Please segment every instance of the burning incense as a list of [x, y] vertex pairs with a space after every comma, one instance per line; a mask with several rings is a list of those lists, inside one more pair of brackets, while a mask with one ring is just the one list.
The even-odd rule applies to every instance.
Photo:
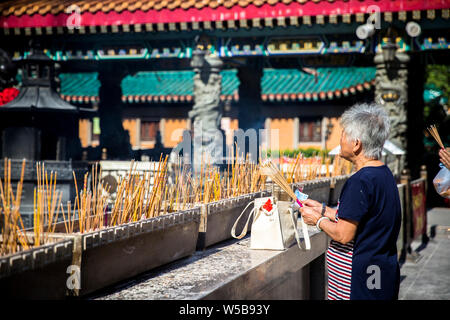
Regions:
[[104, 227], [104, 214], [109, 198], [110, 186], [104, 186], [101, 180], [101, 167], [99, 170], [98, 163], [92, 167], [91, 178], [91, 184], [88, 183], [88, 173], [85, 173], [83, 187], [79, 193], [79, 190], [75, 172], [73, 172], [76, 196], [73, 206], [69, 200], [67, 203], [67, 218], [62, 204], [60, 205], [65, 227], [66, 233], [73, 233], [74, 229], [75, 215], [78, 214], [78, 232], [82, 233], [100, 229]]
[[4, 180], [0, 179], [0, 212], [1, 232], [0, 255], [4, 255], [16, 252], [20, 250], [25, 250], [29, 248], [29, 240], [23, 231], [24, 227], [20, 214], [20, 207], [22, 192], [25, 167], [25, 158], [22, 162], [22, 167], [20, 179], [17, 185], [15, 197], [11, 183], [11, 160], [4, 158]]
[[327, 178], [330, 177], [330, 165], [331, 159], [328, 157], [325, 158], [326, 172], [326, 176]]
[[48, 173], [45, 169], [45, 164], [39, 162], [36, 164], [37, 184], [37, 188], [34, 188], [33, 217], [34, 223], [33, 227], [34, 237], [34, 246], [36, 247], [48, 242], [49, 233], [53, 233], [57, 222], [59, 213], [62, 196], [62, 191], [56, 190], [57, 173], [52, 171], [50, 174], [50, 181], [48, 178]]
[[297, 198], [295, 194], [291, 188], [289, 184], [281, 173], [271, 161], [267, 161], [262, 165], [261, 170], [261, 174], [263, 174], [271, 177], [271, 179], [285, 191], [292, 199], [298, 203], [301, 208], [302, 206], [301, 202], [297, 199]]
[[437, 130], [435, 125], [432, 125], [428, 128], [427, 129], [429, 132], [433, 137], [442, 149], [445, 149], [444, 144], [443, 144], [439, 134]]

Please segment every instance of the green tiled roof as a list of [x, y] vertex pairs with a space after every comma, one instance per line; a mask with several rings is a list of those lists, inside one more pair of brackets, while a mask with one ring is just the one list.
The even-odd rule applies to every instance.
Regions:
[[59, 75], [61, 82], [61, 95], [64, 99], [75, 102], [90, 101], [98, 100], [98, 94], [100, 86], [100, 82], [97, 78], [98, 73], [95, 72], [91, 73], [64, 73]]
[[370, 88], [375, 77], [375, 68], [371, 67], [347, 67], [345, 68], [320, 68], [314, 69], [315, 73], [308, 73], [295, 69], [265, 69], [262, 81], [262, 100], [306, 100], [329, 99], [350, 93]]
[[[262, 93], [261, 97], [264, 101], [297, 100], [306, 100], [331, 99], [370, 88], [374, 82], [375, 74], [375, 67], [342, 67], [340, 68], [320, 68], [314, 69], [315, 74], [308, 73], [295, 69], [264, 69], [262, 81]], [[193, 71], [158, 71], [156, 72], [140, 72], [134, 75], [125, 77], [122, 82], [122, 100], [129, 103], [140, 102], [180, 102], [193, 100]], [[69, 101], [77, 102], [98, 100], [98, 91], [101, 83], [97, 80], [97, 73], [78, 73], [74, 74], [61, 74], [61, 96]], [[222, 90], [221, 99], [238, 100], [238, 93], [239, 81], [236, 69], [221, 71], [222, 79]]]
[[159, 72], [140, 72], [133, 76], [127, 76], [122, 82], [122, 88], [124, 96], [144, 96], [148, 95], [153, 96], [182, 95], [193, 95], [193, 89], [192, 80], [194, 76], [194, 71], [161, 71]]
[[[192, 100], [193, 96], [193, 85], [194, 71], [159, 71], [157, 72], [140, 72], [133, 76], [127, 76], [122, 82], [123, 99], [129, 102], [150, 101], [181, 101], [184, 99], [188, 101]], [[222, 99], [233, 96], [238, 89], [239, 83], [237, 76], [237, 70], [221, 70], [222, 80]]]

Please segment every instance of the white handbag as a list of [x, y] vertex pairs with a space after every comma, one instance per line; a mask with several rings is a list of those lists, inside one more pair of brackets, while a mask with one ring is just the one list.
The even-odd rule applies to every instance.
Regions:
[[[264, 197], [262, 198], [257, 198], [253, 201], [249, 203], [237, 219], [232, 227], [231, 234], [234, 238], [241, 239], [246, 235], [250, 219], [253, 215], [251, 230], [250, 249], [276, 250], [287, 250], [295, 240], [301, 250], [300, 239], [297, 228], [298, 212], [291, 208], [291, 202], [283, 201], [278, 201], [276, 204], [273, 197]], [[249, 214], [245, 225], [240, 235], [236, 237], [236, 227], [239, 221], [249, 206], [254, 203], [254, 207]], [[301, 220], [303, 233], [305, 242], [305, 250], [311, 250], [310, 241], [306, 224]]]

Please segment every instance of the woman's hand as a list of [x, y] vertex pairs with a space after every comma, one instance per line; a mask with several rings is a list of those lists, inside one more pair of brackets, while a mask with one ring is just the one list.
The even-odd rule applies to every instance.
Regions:
[[320, 212], [322, 208], [322, 204], [317, 201], [310, 199], [308, 199], [304, 201], [301, 203], [305, 206], [312, 208], [318, 208], [319, 212]]
[[[322, 212], [322, 205], [320, 202], [310, 199], [305, 200], [307, 201], [302, 202], [303, 206], [315, 210], [318, 214], [319, 212], [319, 217], [321, 216]], [[336, 211], [335, 209], [332, 209], [326, 206], [325, 209], [324, 216], [328, 217], [331, 221], [335, 221]]]
[[449, 171], [450, 169], [450, 154], [449, 152], [450, 148], [446, 148], [448, 149], [441, 149], [439, 152], [440, 160], [445, 166]]
[[[321, 206], [319, 202], [319, 207], [310, 207], [305, 205], [299, 209], [300, 212], [304, 222], [309, 225], [316, 225], [317, 221], [321, 216], [321, 212], [320, 214]], [[306, 201], [303, 203], [306, 204]]]

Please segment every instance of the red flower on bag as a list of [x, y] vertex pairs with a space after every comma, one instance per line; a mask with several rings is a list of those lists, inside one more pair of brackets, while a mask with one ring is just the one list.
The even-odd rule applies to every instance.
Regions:
[[6, 104], [16, 98], [19, 93], [19, 90], [15, 88], [5, 88], [4, 90], [0, 92], [0, 106]]
[[272, 211], [273, 207], [272, 203], [271, 202], [270, 197], [262, 207], [263, 208], [267, 211], [269, 212]]

